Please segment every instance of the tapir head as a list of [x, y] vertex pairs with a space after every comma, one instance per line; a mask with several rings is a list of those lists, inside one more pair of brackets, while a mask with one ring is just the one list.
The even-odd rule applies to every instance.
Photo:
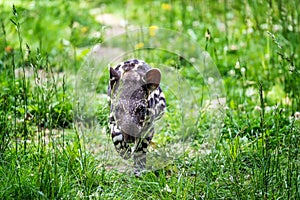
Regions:
[[136, 137], [140, 137], [145, 130], [145, 122], [150, 119], [152, 114], [151, 109], [148, 104], [148, 98], [151, 93], [156, 90], [160, 83], [161, 78], [161, 74], [159, 69], [153, 68], [146, 71], [137, 69], [121, 72], [124, 74], [120, 74], [120, 72], [110, 67], [110, 79], [112, 112], [114, 113], [115, 120], [118, 126], [123, 133]]

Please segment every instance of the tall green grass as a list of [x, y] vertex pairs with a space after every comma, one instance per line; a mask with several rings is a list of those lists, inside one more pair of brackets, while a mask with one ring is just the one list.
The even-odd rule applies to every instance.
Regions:
[[[142, 198], [157, 199], [300, 199], [299, 172], [299, 144], [300, 120], [297, 114], [300, 110], [299, 75], [299, 7], [296, 1], [250, 1], [240, 2], [222, 1], [216, 2], [200, 1], [150, 1], [143, 3], [138, 1], [120, 2], [99, 2], [27, 1], [12, 6], [5, 2], [1, 4], [0, 68], [0, 199], [138, 199]], [[223, 77], [227, 95], [225, 114], [219, 136], [208, 144], [204, 143], [204, 136], [210, 125], [209, 115], [202, 114], [194, 136], [193, 152], [187, 152], [162, 169], [146, 173], [139, 178], [112, 169], [103, 162], [97, 153], [102, 151], [110, 137], [96, 130], [83, 129], [74, 117], [75, 109], [73, 102], [73, 83], [78, 69], [82, 64], [88, 48], [105, 38], [105, 36], [94, 36], [94, 32], [102, 32], [104, 25], [98, 24], [89, 11], [93, 8], [100, 8], [100, 12], [109, 12], [115, 15], [124, 17], [128, 24], [136, 27], [153, 25], [179, 31], [188, 35], [209, 52]], [[100, 128], [107, 127], [108, 108], [103, 101], [97, 113]], [[170, 121], [171, 132], [177, 127], [176, 120], [177, 115], [170, 114], [166, 120]], [[192, 74], [185, 68], [189, 83], [197, 85], [197, 74]], [[107, 81], [99, 80], [99, 91], [105, 91]], [[178, 60], [169, 57], [163, 64], [178, 64]], [[181, 61], [180, 65], [188, 65]]]

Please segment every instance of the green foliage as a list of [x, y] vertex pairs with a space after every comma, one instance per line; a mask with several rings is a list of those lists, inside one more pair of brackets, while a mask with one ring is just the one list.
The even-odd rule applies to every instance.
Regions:
[[109, 123], [108, 125], [109, 117], [109, 108], [107, 104], [100, 104], [99, 108], [97, 112], [97, 119], [101, 127], [106, 127], [104, 128], [108, 129]]
[[[5, 1], [0, 3], [0, 193], [0, 199], [140, 199], [146, 197], [150, 199], [300, 199], [299, 181], [300, 83], [299, 68], [300, 64], [299, 53], [300, 8], [296, 1], [216, 1], [129, 1], [58, 1]], [[221, 74], [224, 82], [227, 98], [222, 125], [215, 130], [209, 129], [214, 122], [213, 115], [209, 110], [203, 108], [197, 117], [197, 124], [186, 131], [193, 144], [192, 149], [161, 170], [144, 173], [139, 179], [129, 174], [111, 170], [97, 153], [99, 149], [105, 151], [109, 137], [103, 132], [108, 132], [109, 107], [102, 97], [95, 112], [100, 129], [83, 131], [81, 121], [74, 118], [76, 110], [73, 87], [77, 71], [83, 63], [90, 46], [105, 40], [105, 33], [114, 27], [97, 22], [97, 17], [107, 13], [125, 19], [122, 23], [127, 28], [131, 26], [137, 27], [152, 26], [167, 28], [181, 32], [191, 38], [211, 55]], [[149, 57], [160, 61], [163, 65], [172, 67], [185, 78], [192, 91], [200, 95], [194, 100], [201, 105], [203, 78], [197, 73], [188, 59], [161, 50], [149, 53]], [[160, 145], [179, 137], [176, 133], [181, 130], [182, 114], [172, 91], [164, 88], [167, 98], [168, 110], [164, 117], [167, 126], [161, 128], [162, 132], [156, 136], [155, 141]], [[100, 76], [95, 91], [102, 95], [106, 93], [108, 74]], [[216, 138], [205, 139], [214, 131], [220, 134]]]

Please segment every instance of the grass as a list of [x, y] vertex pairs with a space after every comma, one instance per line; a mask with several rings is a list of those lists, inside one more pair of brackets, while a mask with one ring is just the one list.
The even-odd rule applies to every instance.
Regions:
[[[233, 1], [210, 2], [206, 1], [130, 1], [122, 2], [58, 1], [1, 1], [0, 61], [0, 199], [195, 199], [300, 199], [299, 171], [300, 94], [299, 57], [299, 7], [296, 1]], [[158, 65], [163, 71], [163, 89], [167, 98], [168, 111], [158, 126], [161, 130], [154, 139], [154, 151], [172, 144], [171, 148], [157, 153], [169, 153], [171, 157], [166, 164], [137, 178], [130, 171], [130, 167], [116, 155], [108, 134], [108, 108], [105, 97], [108, 79], [106, 67], [88, 59], [91, 47], [100, 43], [122, 48], [124, 44], [116, 40], [107, 42], [109, 30], [122, 29], [123, 25], [128, 29], [135, 27], [162, 27], [183, 33], [188, 38], [171, 43], [172, 48], [182, 47], [185, 55], [192, 55], [193, 50], [183, 46], [192, 40], [208, 52], [222, 77], [225, 90], [215, 87], [227, 100], [220, 113], [208, 106], [209, 95], [216, 84], [213, 79], [209, 79], [213, 84], [210, 89], [206, 76], [194, 69], [191, 57], [182, 57], [174, 52], [158, 50], [150, 51], [142, 49], [147, 43], [131, 40], [137, 51], [127, 54], [128, 57], [140, 56], [153, 65]], [[97, 21], [97, 17], [108, 13], [119, 19], [124, 19], [123, 24], [108, 25]], [[167, 45], [169, 36], [165, 34], [160, 44]], [[86, 78], [88, 85], [81, 81], [82, 76]], [[188, 148], [180, 149], [184, 145], [188, 143]]]

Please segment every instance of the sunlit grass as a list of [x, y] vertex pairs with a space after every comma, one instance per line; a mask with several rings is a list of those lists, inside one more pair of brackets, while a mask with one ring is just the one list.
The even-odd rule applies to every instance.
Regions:
[[[293, 1], [280, 3], [272, 1], [231, 2], [181, 1], [164, 2], [158, 1], [142, 3], [138, 1], [97, 3], [92, 1], [81, 3], [62, 1], [31, 1], [1, 2], [0, 26], [0, 166], [0, 199], [7, 199], [139, 199], [143, 198], [156, 199], [299, 199], [299, 134], [300, 130], [299, 45], [299, 6]], [[111, 145], [107, 121], [108, 107], [103, 97], [109, 81], [101, 77], [96, 89], [101, 95], [99, 106], [93, 113], [97, 115], [95, 119], [84, 119], [77, 116], [76, 103], [74, 99], [74, 84], [78, 70], [83, 64], [89, 48], [109, 37], [106, 33], [112, 28], [100, 23], [95, 19], [106, 12], [123, 18], [118, 28], [128, 28], [151, 27], [151, 34], [155, 35], [157, 28], [167, 28], [181, 32], [194, 40], [208, 52], [217, 66], [224, 82], [227, 101], [223, 111], [224, 118], [220, 126], [211, 130], [212, 114], [203, 109], [198, 121], [192, 131], [192, 148], [161, 169], [146, 173], [137, 178], [126, 172], [114, 170], [114, 161], [107, 162], [100, 155]], [[156, 53], [151, 62], [162, 61], [161, 66], [182, 67], [180, 72], [194, 88], [194, 92], [202, 92], [199, 76], [194, 69], [188, 68], [190, 64], [173, 55], [169, 56], [164, 53]], [[162, 128], [165, 134], [158, 135], [155, 141], [158, 144], [177, 137], [181, 114], [176, 110], [178, 101], [169, 99], [169, 110], [164, 117], [168, 126]], [[144, 44], [136, 43], [136, 48], [142, 50]], [[167, 99], [173, 94], [166, 89]], [[207, 137], [213, 133], [216, 137]]]

